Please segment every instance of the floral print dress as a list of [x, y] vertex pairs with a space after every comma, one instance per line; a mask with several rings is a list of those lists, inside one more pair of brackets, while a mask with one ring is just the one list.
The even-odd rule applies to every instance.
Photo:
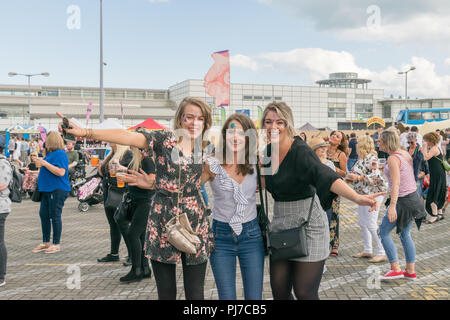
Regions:
[[[376, 155], [370, 152], [366, 157], [357, 161], [351, 171], [353, 173], [366, 177], [366, 179], [361, 181], [354, 181], [352, 184], [353, 188], [358, 194], [367, 195], [387, 191], [387, 184], [386, 180], [381, 172], [378, 168], [378, 159]], [[375, 170], [372, 170], [372, 163], [377, 163]]]
[[[181, 252], [168, 242], [166, 224], [176, 215], [186, 213], [194, 231], [197, 231], [201, 243], [196, 246], [197, 254], [186, 254], [186, 265], [195, 265], [207, 262], [213, 245], [213, 236], [208, 222], [206, 209], [200, 194], [200, 180], [204, 163], [208, 155], [202, 152], [198, 155], [184, 156], [176, 145], [177, 139], [173, 132], [166, 130], [159, 130], [143, 133], [146, 137], [149, 146], [149, 150], [154, 156], [156, 168], [156, 193], [151, 205], [146, 231], [144, 250], [146, 256], [155, 261], [170, 264], [181, 264]], [[182, 191], [179, 203], [177, 193], [178, 189]]]

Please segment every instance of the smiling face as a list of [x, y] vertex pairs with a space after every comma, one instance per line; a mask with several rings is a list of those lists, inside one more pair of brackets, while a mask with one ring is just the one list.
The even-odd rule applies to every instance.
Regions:
[[277, 112], [270, 110], [266, 115], [264, 119], [263, 126], [263, 128], [267, 130], [267, 136], [270, 142], [271, 141], [276, 140], [280, 141], [284, 139], [287, 135], [287, 129], [286, 131], [287, 124], [285, 120], [281, 118], [280, 117]]
[[338, 131], [331, 133], [329, 141], [331, 145], [337, 146], [341, 144], [343, 137], [342, 133]]
[[181, 116], [181, 127], [187, 131], [189, 135], [192, 139], [198, 138], [201, 135], [204, 128], [205, 118], [202, 111], [200, 107], [192, 104], [187, 104], [185, 107], [183, 112]]
[[228, 151], [229, 150], [232, 152], [236, 153], [244, 149], [246, 141], [245, 136], [245, 132], [243, 127], [240, 122], [236, 120], [232, 120], [229, 124], [227, 128], [226, 143]]

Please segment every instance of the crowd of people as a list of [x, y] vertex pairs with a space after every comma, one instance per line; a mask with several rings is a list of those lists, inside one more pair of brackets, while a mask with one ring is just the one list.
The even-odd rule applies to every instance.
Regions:
[[[442, 161], [445, 156], [443, 146], [449, 142], [434, 131], [421, 137], [414, 128], [400, 134], [396, 128], [380, 129], [373, 136], [350, 134], [349, 138], [342, 131], [333, 131], [328, 137], [298, 135], [294, 127], [292, 110], [283, 102], [269, 102], [263, 113], [261, 123], [266, 135], [267, 146], [256, 146], [258, 133], [252, 120], [244, 114], [233, 114], [224, 122], [217, 147], [204, 139], [212, 124], [211, 108], [201, 98], [184, 98], [175, 114], [174, 129], [157, 131], [109, 129], [98, 130], [80, 128], [73, 124], [71, 129], [61, 126], [61, 131], [83, 138], [109, 142], [112, 150], [101, 163], [98, 170], [103, 182], [104, 208], [110, 231], [110, 250], [97, 263], [119, 261], [120, 241], [124, 240], [129, 255], [124, 264], [132, 268], [119, 281], [129, 283], [154, 276], [159, 299], [177, 299], [176, 264], [182, 264], [185, 295], [186, 299], [204, 300], [204, 287], [207, 263], [210, 262], [220, 300], [236, 299], [237, 259], [242, 277], [245, 300], [262, 300], [264, 272], [265, 242], [263, 238], [267, 231], [269, 242], [270, 285], [274, 299], [319, 299], [319, 288], [327, 259], [339, 255], [339, 219], [343, 198], [358, 205], [356, 213], [362, 235], [362, 250], [353, 258], [367, 258], [370, 263], [389, 261], [391, 268], [380, 278], [387, 281], [400, 278], [415, 280], [415, 247], [410, 233], [414, 221], [419, 228], [422, 222], [431, 224], [443, 219], [446, 205], [447, 180]], [[40, 210], [42, 241], [32, 252], [58, 253], [61, 249], [62, 220], [61, 214], [70, 189], [68, 175], [72, 165], [79, 160], [73, 153], [73, 143], [65, 142], [59, 133], [50, 131], [45, 144], [45, 155], [41, 149], [30, 151], [32, 161], [39, 169], [37, 187], [41, 195]], [[276, 247], [270, 240], [272, 235], [299, 229], [306, 221], [305, 240], [308, 253], [273, 258]], [[12, 176], [6, 168], [0, 177], [0, 282], [5, 284], [6, 266], [6, 248], [4, 242], [5, 218], [11, 210], [7, 187]], [[267, 230], [261, 230], [256, 198], [260, 188], [271, 194], [274, 200], [273, 215]], [[402, 269], [391, 233], [394, 228], [400, 237], [406, 259], [406, 266]], [[173, 235], [173, 220], [183, 227], [184, 243], [194, 247], [193, 251], [180, 246]], [[204, 188], [208, 183], [212, 193], [212, 210]], [[7, 158], [0, 159], [0, 167], [7, 167]], [[385, 213], [379, 226], [378, 217], [382, 209]]]

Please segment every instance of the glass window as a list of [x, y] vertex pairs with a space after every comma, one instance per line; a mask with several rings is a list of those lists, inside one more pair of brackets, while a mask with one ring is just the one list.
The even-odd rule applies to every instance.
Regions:
[[145, 92], [141, 91], [130, 91], [132, 92], [127, 92], [127, 98], [132, 99], [145, 99]]
[[275, 100], [280, 101], [282, 100], [282, 97], [281, 96], [277, 96], [276, 95]]
[[449, 119], [449, 113], [446, 111], [441, 111], [440, 114], [442, 120], [446, 120]]
[[264, 100], [272, 100], [272, 97], [270, 96], [264, 96]]
[[437, 111], [425, 111], [427, 112], [422, 112], [422, 116], [423, 120], [435, 120], [439, 119], [439, 112]]
[[248, 100], [246, 101], [250, 100], [253, 100], [253, 96], [245, 95], [243, 96], [243, 100]]
[[254, 96], [254, 100], [261, 100], [264, 98], [261, 96]]
[[421, 112], [408, 112], [408, 120], [420, 120], [422, 119]]
[[346, 98], [346, 94], [344, 93], [328, 93], [328, 98], [344, 98], [344, 99]]
[[[382, 117], [386, 119], [387, 118], [391, 118], [392, 114], [391, 110], [391, 106], [390, 104], [388, 105], [383, 105], [382, 110]], [[402, 113], [402, 119], [400, 120], [396, 120], [399, 121], [403, 121], [403, 115]]]

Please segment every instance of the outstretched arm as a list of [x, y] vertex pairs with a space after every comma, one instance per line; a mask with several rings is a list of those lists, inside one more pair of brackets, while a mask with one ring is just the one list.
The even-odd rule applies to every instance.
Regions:
[[[134, 132], [130, 132], [123, 129], [90, 129], [80, 128], [73, 123], [69, 121], [70, 126], [72, 126], [72, 129], [65, 129], [66, 132], [74, 135], [78, 137], [86, 137], [91, 139], [105, 141], [122, 145], [130, 146], [134, 146], [141, 149], [148, 149], [147, 141], [144, 135], [139, 133]], [[56, 115], [62, 119], [64, 117], [61, 113], [57, 112]], [[62, 127], [59, 123], [59, 130], [62, 131]]]

